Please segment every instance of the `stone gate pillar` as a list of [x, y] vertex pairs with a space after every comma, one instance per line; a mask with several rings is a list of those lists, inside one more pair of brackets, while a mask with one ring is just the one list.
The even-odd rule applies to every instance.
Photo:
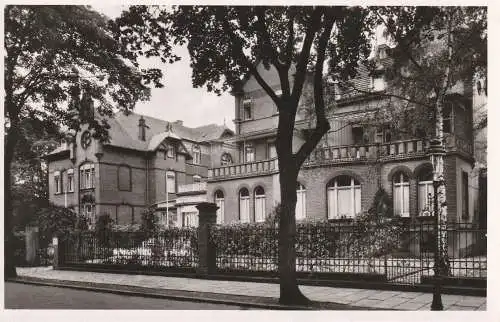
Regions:
[[210, 232], [212, 228], [216, 223], [216, 212], [218, 208], [215, 203], [203, 202], [197, 205], [199, 219], [198, 232], [198, 244], [199, 262], [197, 272], [200, 275], [206, 275], [215, 273], [216, 269], [216, 249], [214, 244], [210, 240]]

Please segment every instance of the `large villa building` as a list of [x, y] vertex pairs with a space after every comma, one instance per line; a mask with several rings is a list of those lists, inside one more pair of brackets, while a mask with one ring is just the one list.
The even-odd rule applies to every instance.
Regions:
[[[217, 222], [221, 224], [262, 222], [280, 200], [278, 165], [275, 144], [279, 114], [275, 105], [253, 78], [249, 76], [233, 93], [235, 100], [235, 132], [224, 126], [210, 125], [194, 128], [184, 127], [181, 121], [169, 122], [133, 113], [126, 115], [120, 112], [110, 119], [110, 142], [105, 144], [95, 141], [85, 129], [78, 133], [74, 143], [66, 143], [48, 155], [49, 166], [50, 200], [57, 205], [71, 207], [95, 221], [97, 215], [108, 214], [120, 225], [138, 222], [141, 212], [150, 207], [155, 207], [165, 226], [197, 226], [197, 212], [195, 205], [201, 201], [211, 201], [218, 205]], [[352, 218], [369, 208], [376, 192], [383, 187], [392, 198], [395, 214], [413, 221], [432, 217], [432, 167], [428, 153], [429, 143], [425, 136], [402, 136], [392, 133], [390, 127], [365, 125], [362, 121], [366, 114], [382, 106], [387, 98], [367, 93], [384, 91], [385, 85], [382, 75], [361, 73], [354, 82], [366, 91], [348, 94], [340, 93], [335, 97], [335, 108], [329, 115], [331, 129], [301, 169], [297, 184], [297, 220]], [[473, 101], [476, 87], [465, 83], [449, 95], [452, 99], [446, 108], [444, 129], [446, 138], [445, 173], [448, 207], [448, 221], [453, 222], [477, 222], [481, 220], [478, 210], [477, 176], [474, 176]], [[294, 137], [294, 147], [297, 151], [311, 127], [307, 103], [305, 99], [297, 116]], [[280, 84], [275, 72], [259, 65], [258, 70], [279, 95]], [[376, 60], [383, 61], [387, 47], [380, 46]]]

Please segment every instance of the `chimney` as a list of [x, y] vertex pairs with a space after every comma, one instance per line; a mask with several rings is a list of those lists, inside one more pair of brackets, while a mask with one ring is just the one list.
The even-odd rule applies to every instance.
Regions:
[[138, 123], [139, 131], [139, 136], [138, 134], [139, 140], [145, 141], [146, 139], [146, 127], [147, 127], [144, 119], [142, 115], [139, 120], [139, 125]]
[[183, 121], [181, 120], [177, 120], [173, 123], [177, 125], [183, 126]]

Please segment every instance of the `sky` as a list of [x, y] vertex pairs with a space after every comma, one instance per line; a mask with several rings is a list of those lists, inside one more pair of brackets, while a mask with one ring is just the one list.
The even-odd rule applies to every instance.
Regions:
[[[155, 88], [152, 91], [150, 100], [145, 102], [138, 102], [135, 108], [135, 112], [169, 121], [182, 120], [185, 126], [194, 127], [214, 123], [221, 125], [225, 122], [226, 126], [234, 129], [233, 118], [234, 120], [234, 99], [229, 93], [225, 93], [220, 96], [208, 92], [203, 88], [193, 88], [191, 80], [191, 75], [192, 71], [189, 65], [189, 54], [186, 47], [179, 47], [174, 50], [183, 59], [173, 64], [165, 64], [151, 60], [144, 59], [145, 63], [142, 67], [151, 67], [160, 68], [163, 72], [163, 80], [164, 88], [159, 89]], [[125, 6], [115, 5], [91, 5], [95, 10], [100, 12], [111, 18], [115, 18], [119, 16], [122, 10], [126, 10]]]

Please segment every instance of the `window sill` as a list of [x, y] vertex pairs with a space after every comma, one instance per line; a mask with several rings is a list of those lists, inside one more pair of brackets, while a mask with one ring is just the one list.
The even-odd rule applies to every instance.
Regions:
[[95, 189], [95, 187], [91, 187], [93, 188], [80, 188], [80, 191], [94, 191]]

